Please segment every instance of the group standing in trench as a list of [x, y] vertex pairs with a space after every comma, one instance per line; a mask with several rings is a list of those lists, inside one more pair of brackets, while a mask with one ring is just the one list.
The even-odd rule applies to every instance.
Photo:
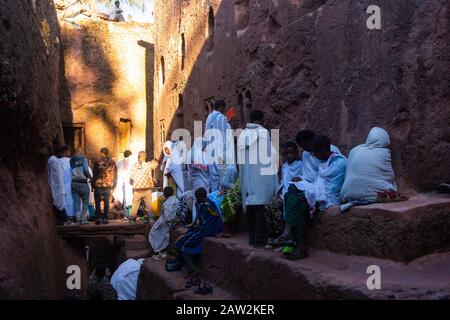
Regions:
[[[203, 238], [223, 235], [224, 226], [236, 221], [241, 211], [246, 213], [249, 245], [258, 248], [276, 248], [286, 259], [295, 260], [308, 257], [307, 232], [316, 216], [330, 207], [340, 205], [343, 211], [354, 205], [364, 205], [376, 202], [398, 201], [404, 199], [398, 193], [391, 161], [389, 134], [383, 128], [375, 127], [370, 130], [366, 142], [352, 149], [347, 159], [336, 146], [332, 145], [329, 138], [309, 130], [300, 130], [293, 141], [286, 141], [281, 147], [283, 163], [279, 171], [278, 153], [271, 140], [270, 133], [264, 126], [264, 112], [256, 110], [251, 113], [250, 120], [235, 143], [226, 113], [226, 103], [218, 99], [206, 121], [204, 137], [196, 138], [191, 149], [186, 153], [184, 141], [168, 142], [163, 146], [164, 160], [161, 166], [164, 178], [162, 195], [156, 197], [160, 204], [159, 215], [154, 209], [155, 173], [157, 166], [146, 160], [147, 154], [141, 151], [133, 164], [131, 151], [125, 152], [123, 160], [116, 164], [109, 156], [109, 150], [105, 148], [100, 149], [100, 158], [94, 162], [93, 171], [89, 168], [87, 159], [80, 155], [68, 156], [66, 147], [55, 147], [55, 155], [48, 160], [49, 179], [55, 209], [62, 222], [84, 224], [89, 211], [94, 212], [96, 224], [108, 224], [110, 196], [122, 204], [125, 220], [134, 223], [141, 221], [152, 223], [149, 241], [155, 253], [153, 260], [166, 260], [167, 271], [178, 270], [185, 264], [189, 275], [186, 287], [198, 285], [201, 281], [198, 259], [201, 254]], [[176, 242], [170, 244], [170, 229], [183, 223], [188, 229]], [[212, 149], [219, 155], [212, 163], [206, 154]], [[139, 208], [144, 209], [145, 217], [138, 218]], [[87, 210], [91, 202], [95, 202], [95, 210]], [[207, 135], [209, 130], [219, 132], [219, 135]], [[168, 259], [168, 253], [175, 255], [175, 259]], [[259, 147], [265, 150], [263, 157]]]

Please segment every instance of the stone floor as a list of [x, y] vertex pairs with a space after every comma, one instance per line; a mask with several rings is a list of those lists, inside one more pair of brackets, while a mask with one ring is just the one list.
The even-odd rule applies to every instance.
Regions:
[[[205, 238], [201, 266], [204, 275], [217, 289], [217, 294], [209, 298], [214, 299], [402, 299], [450, 299], [450, 250], [445, 249], [450, 242], [450, 197], [434, 195], [418, 195], [405, 202], [386, 204], [375, 204], [370, 206], [353, 208], [343, 215], [333, 208], [319, 218], [312, 232], [312, 240], [320, 246], [313, 245], [308, 258], [298, 261], [288, 261], [279, 253], [266, 249], [256, 249], [248, 245], [245, 232], [230, 238]], [[164, 269], [164, 262], [156, 262], [148, 259], [143, 266], [139, 282], [138, 297], [142, 299], [199, 299], [191, 290], [184, 289], [184, 273], [167, 273]], [[367, 284], [369, 266], [376, 266], [380, 268], [381, 289], [369, 290]], [[175, 234], [182, 234], [185, 229], [179, 228]], [[331, 248], [325, 249], [320, 247], [328, 243]]]

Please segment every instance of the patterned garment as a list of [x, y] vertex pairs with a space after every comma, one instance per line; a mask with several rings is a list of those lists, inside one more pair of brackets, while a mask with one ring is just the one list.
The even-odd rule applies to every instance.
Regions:
[[194, 192], [193, 191], [189, 191], [185, 193], [179, 198], [178, 207], [176, 213], [177, 218], [181, 220], [182, 221], [186, 221], [186, 217], [189, 216], [189, 213], [193, 214], [192, 213], [192, 209], [194, 204], [195, 198]]
[[283, 232], [285, 223], [284, 223], [281, 199], [277, 199], [265, 205], [265, 215], [266, 221], [267, 235], [271, 238], [275, 238], [279, 236]]
[[133, 182], [133, 189], [135, 190], [146, 189], [150, 189], [154, 187], [153, 175], [153, 171], [150, 162], [137, 162], [133, 167], [131, 171], [131, 179]]
[[101, 292], [101, 296], [102, 300], [117, 300], [118, 298], [116, 290], [115, 290], [109, 282], [107, 277], [101, 278], [98, 277], [94, 275], [89, 281], [88, 288], [88, 298], [91, 300], [96, 295], [100, 292]]
[[219, 213], [215, 204], [209, 200], [204, 203], [197, 204], [197, 216], [193, 227], [188, 230], [186, 234], [179, 238], [175, 244], [175, 249], [179, 252], [190, 254], [200, 254], [202, 251], [202, 242], [205, 237], [213, 237], [219, 234], [223, 229], [223, 225]]
[[242, 200], [239, 179], [232, 188], [228, 191], [224, 197], [221, 205], [222, 215], [222, 219], [224, 223], [230, 222], [236, 219], [239, 211], [242, 206]]
[[94, 166], [92, 184], [92, 188], [110, 188], [115, 189], [117, 182], [117, 167], [114, 161], [108, 157], [104, 157], [99, 160], [95, 162]]

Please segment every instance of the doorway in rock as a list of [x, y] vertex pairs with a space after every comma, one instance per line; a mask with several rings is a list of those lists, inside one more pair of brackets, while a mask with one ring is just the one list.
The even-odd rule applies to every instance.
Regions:
[[84, 124], [71, 124], [69, 125], [64, 125], [63, 128], [64, 139], [65, 143], [69, 148], [71, 154], [85, 154], [85, 133]]
[[119, 126], [118, 125], [119, 141], [119, 146], [118, 150], [119, 154], [123, 154], [126, 150], [128, 150], [130, 142], [131, 130], [132, 125], [131, 120], [127, 119], [120, 119]]

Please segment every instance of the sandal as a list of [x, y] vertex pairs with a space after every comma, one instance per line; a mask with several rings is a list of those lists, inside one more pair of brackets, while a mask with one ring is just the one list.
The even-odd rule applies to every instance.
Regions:
[[191, 275], [185, 286], [186, 290], [187, 289], [191, 288], [195, 286], [199, 286], [201, 283], [200, 275], [196, 273], [197, 274]]
[[199, 285], [197, 289], [194, 293], [201, 295], [205, 295], [212, 294], [213, 292], [213, 287], [209, 285], [206, 281], [203, 281], [203, 286]]
[[269, 245], [276, 246], [283, 246], [288, 242], [288, 238], [286, 237], [280, 236], [280, 237], [273, 239], [269, 240], [268, 243]]
[[297, 248], [293, 253], [286, 255], [285, 256], [287, 260], [289, 260], [293, 261], [303, 259], [309, 256], [306, 250], [302, 250]]

